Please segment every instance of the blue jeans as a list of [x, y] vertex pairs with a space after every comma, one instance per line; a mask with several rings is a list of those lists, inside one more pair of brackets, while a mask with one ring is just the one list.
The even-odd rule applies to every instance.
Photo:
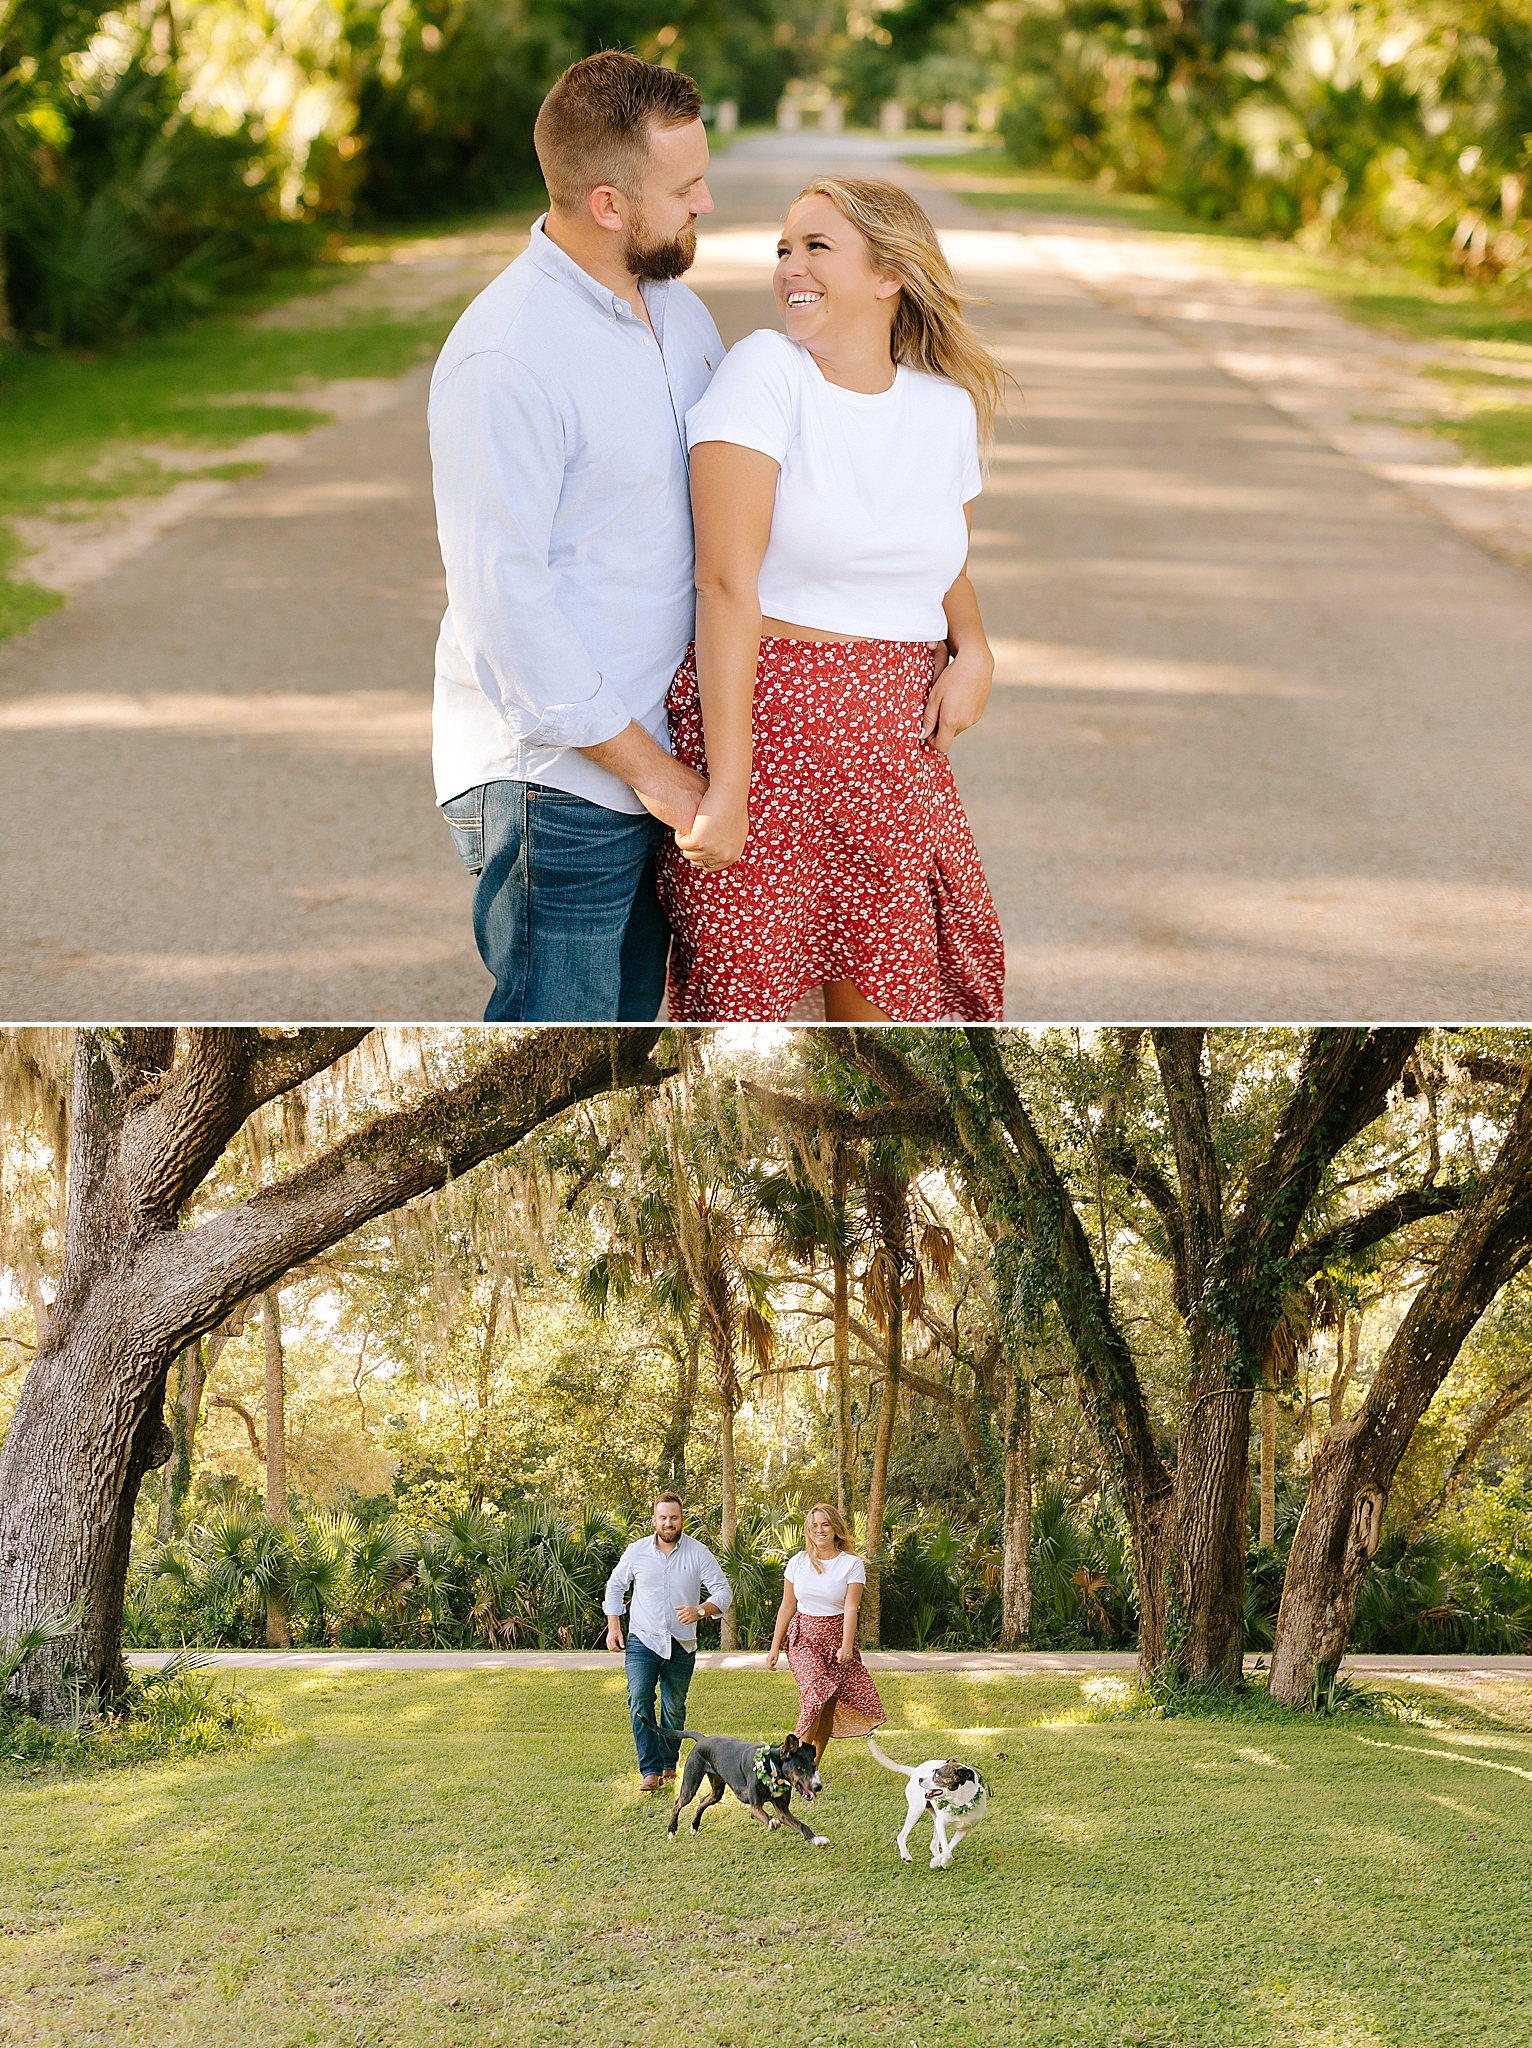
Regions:
[[[629, 1633], [626, 1650], [626, 1672], [629, 1708], [640, 1769], [645, 1776], [676, 1769], [677, 1745], [665, 1741], [642, 1722], [640, 1716], [665, 1728], [679, 1728], [684, 1725], [686, 1701], [697, 1653], [673, 1641], [669, 1659], [662, 1659], [647, 1645]], [[661, 1714], [655, 1715], [656, 1686], [660, 1695]]]
[[484, 1021], [652, 1022], [662, 1005], [670, 934], [655, 883], [657, 854], [666, 829], [646, 812], [633, 816], [536, 783], [493, 781], [466, 791], [441, 805], [463, 864], [476, 878], [472, 916], [478, 950], [495, 983]]

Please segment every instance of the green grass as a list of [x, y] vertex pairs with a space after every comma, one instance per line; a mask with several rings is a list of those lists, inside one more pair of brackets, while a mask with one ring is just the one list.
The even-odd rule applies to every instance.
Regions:
[[[1489, 1714], [1434, 1697], [1436, 1724], [1098, 1717], [1075, 1679], [879, 1675], [897, 1757], [952, 1753], [980, 1762], [991, 1787], [992, 1815], [944, 1874], [895, 1861], [902, 1788], [853, 1744], [832, 1748], [818, 1821], [831, 1847], [766, 1833], [731, 1801], [692, 1839], [665, 1844], [665, 1802], [638, 1794], [619, 1673], [270, 1674], [241, 1678], [289, 1732], [256, 1750], [88, 1777], [45, 1776], [0, 1788], [0, 2036], [19, 2043], [290, 2044], [634, 2044], [676, 2040], [695, 2048], [883, 2042], [949, 2048], [1011, 2044], [1207, 2044], [1207, 2048], [1508, 2048], [1524, 2039], [1527, 1985], [1530, 1736], [1524, 1702]], [[751, 1734], [781, 1731], [793, 1694], [782, 1677], [704, 1672], [692, 1687], [691, 1724]]]
[[1532, 464], [1532, 403], [1507, 406], [1483, 406], [1456, 420], [1432, 421], [1432, 430], [1454, 442], [1467, 457], [1482, 464], [1494, 466], [1516, 466]]
[[1149, 195], [1121, 192], [1054, 174], [1021, 171], [1008, 164], [1001, 149], [980, 149], [961, 159], [912, 155], [903, 160], [926, 170], [969, 203], [982, 210], [1063, 215], [1186, 239], [1203, 247], [1210, 261], [1251, 282], [1304, 287], [1321, 292], [1351, 318], [1409, 338], [1458, 341], [1526, 358], [1532, 354], [1532, 297], [1525, 288], [1501, 289], [1467, 283], [1442, 285], [1399, 264], [1341, 253], [1309, 252], [1289, 242], [1262, 239], [1237, 226], [1200, 221]]
[[[0, 405], [7, 422], [0, 464], [0, 516], [36, 512], [61, 501], [105, 501], [133, 492], [169, 487], [177, 474], [136, 454], [144, 443], [221, 448], [269, 431], [303, 431], [326, 421], [327, 413], [301, 402], [301, 388], [338, 377], [394, 377], [437, 348], [452, 319], [445, 314], [428, 320], [381, 320], [331, 326], [258, 327], [241, 318], [220, 318], [93, 357], [38, 355], [0, 357]], [[239, 403], [244, 395], [294, 392], [291, 404]]]
[[8, 572], [21, 556], [20, 545], [4, 526], [0, 524], [0, 640], [24, 630], [39, 619], [60, 608], [65, 600], [61, 595], [22, 577], [14, 580]]

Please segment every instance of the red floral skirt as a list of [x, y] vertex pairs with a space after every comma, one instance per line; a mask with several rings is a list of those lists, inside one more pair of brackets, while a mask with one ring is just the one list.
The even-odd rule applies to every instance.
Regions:
[[839, 1738], [864, 1736], [887, 1719], [870, 1674], [856, 1651], [853, 1661], [843, 1666], [836, 1661], [843, 1634], [842, 1615], [812, 1616], [798, 1611], [789, 1623], [785, 1644], [788, 1662], [798, 1687], [801, 1705], [796, 1732], [800, 1739], [807, 1737], [828, 1701], [835, 1700], [832, 1736]]
[[[812, 988], [844, 978], [895, 1021], [993, 1021], [1002, 1017], [1004, 948], [995, 910], [947, 758], [920, 736], [932, 675], [932, 649], [923, 642], [811, 643], [765, 636], [761, 642], [752, 718], [753, 754], [747, 843], [731, 868], [707, 873], [690, 865], [668, 839], [660, 858], [659, 889], [674, 935], [670, 964], [669, 1016], [676, 1021], [781, 1021]], [[707, 772], [694, 652], [690, 649], [668, 692], [668, 710], [675, 755]]]

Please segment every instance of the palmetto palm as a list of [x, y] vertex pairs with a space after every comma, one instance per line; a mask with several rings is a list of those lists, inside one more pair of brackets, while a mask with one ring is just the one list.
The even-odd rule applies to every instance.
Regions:
[[[769, 1367], [776, 1344], [770, 1273], [754, 1260], [759, 1229], [758, 1188], [742, 1133], [738, 1103], [689, 1085], [684, 1074], [682, 1084], [666, 1095], [637, 1137], [644, 1169], [637, 1199], [628, 1200], [616, 1189], [608, 1191], [614, 1241], [582, 1278], [582, 1299], [599, 1313], [607, 1300], [640, 1291], [675, 1315], [709, 1353], [719, 1411], [722, 1472], [720, 1542], [727, 1550], [738, 1530], [735, 1418], [745, 1395], [739, 1369], [743, 1358], [761, 1372]], [[736, 1621], [729, 1609], [720, 1627], [724, 1648], [735, 1647]]]

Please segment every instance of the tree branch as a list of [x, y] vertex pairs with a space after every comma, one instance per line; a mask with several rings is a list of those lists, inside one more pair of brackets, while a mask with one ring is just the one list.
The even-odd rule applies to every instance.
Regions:
[[1441, 1487], [1415, 1518], [1415, 1528], [1424, 1526], [1453, 1503], [1472, 1471], [1481, 1451], [1502, 1424], [1532, 1399], [1532, 1366], [1528, 1366], [1507, 1385], [1498, 1390], [1484, 1406], [1471, 1426], [1465, 1443], [1450, 1467]]
[[[1173, 1481], [1161, 1457], [1131, 1352], [1107, 1305], [1091, 1249], [1057, 1165], [1036, 1130], [1005, 1067], [994, 1031], [969, 1028], [964, 1034], [983, 1081], [989, 1118], [1002, 1124], [1014, 1153], [1011, 1159], [990, 1138], [990, 1174], [1008, 1170], [1021, 1228], [1035, 1245], [1045, 1248], [1053, 1263], [1052, 1295], [1071, 1342], [1080, 1396], [1095, 1412], [1102, 1439], [1114, 1443], [1129, 1482], [1151, 1506], [1170, 1497]], [[963, 1135], [983, 1147], [986, 1133], [977, 1129]]]
[[1313, 1277], [1334, 1258], [1350, 1256], [1369, 1248], [1408, 1225], [1425, 1218], [1460, 1210], [1464, 1200], [1463, 1190], [1449, 1185], [1444, 1187], [1428, 1186], [1408, 1191], [1363, 1214], [1340, 1223], [1299, 1247], [1288, 1260], [1288, 1272], [1299, 1283]]
[[1357, 1415], [1331, 1432], [1330, 1439], [1355, 1439], [1386, 1492], [1417, 1424], [1457, 1356], [1466, 1337], [1502, 1287], [1532, 1260], [1532, 1083], [1528, 1081], [1511, 1126], [1491, 1167], [1481, 1178], [1448, 1245], [1396, 1331]]
[[1421, 1033], [1418, 1028], [1381, 1030], [1354, 1027], [1315, 1029], [1306, 1045], [1297, 1082], [1280, 1117], [1268, 1155], [1251, 1177], [1242, 1203], [1238, 1227], [1240, 1235], [1274, 1257], [1286, 1257], [1331, 1160], [1381, 1112]]
[[165, 1228], [211, 1169], [239, 1128], [261, 1105], [327, 1068], [368, 1035], [368, 1027], [309, 1028], [289, 1032], [275, 1027], [245, 1028], [209, 1027], [188, 1032], [181, 1056], [127, 1100], [120, 1156], [135, 1211], [151, 1227]]
[[1204, 1027], [1155, 1028], [1152, 1038], [1176, 1156], [1180, 1189], [1181, 1245], [1177, 1278], [1192, 1314], [1203, 1297], [1208, 1271], [1224, 1236], [1221, 1181], [1201, 1065], [1206, 1036]]
[[258, 1433], [257, 1423], [251, 1411], [239, 1399], [229, 1396], [219, 1394], [206, 1396], [209, 1406], [231, 1410], [243, 1420], [249, 1437], [251, 1452], [257, 1462], [264, 1464], [266, 1453]]
[[410, 1108], [380, 1116], [256, 1196], [206, 1220], [193, 1231], [166, 1232], [144, 1249], [140, 1280], [146, 1315], [158, 1322], [167, 1347], [175, 1350], [223, 1320], [240, 1304], [359, 1226], [453, 1180], [578, 1101], [613, 1088], [659, 1085], [667, 1076], [649, 1060], [659, 1027], [550, 1029], [512, 1040], [458, 1086], [435, 1091]]

